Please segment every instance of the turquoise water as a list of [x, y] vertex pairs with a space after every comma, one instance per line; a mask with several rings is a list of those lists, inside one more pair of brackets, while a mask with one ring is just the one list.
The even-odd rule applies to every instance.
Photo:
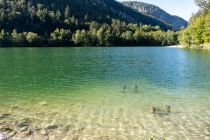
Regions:
[[[208, 129], [210, 126], [210, 51], [202, 50], [194, 50], [170, 48], [132, 48], [123, 48], [0, 48], [0, 114], [10, 113], [16, 115], [15, 120], [25, 118], [29, 118], [33, 121], [32, 125], [42, 128], [49, 124], [57, 124], [62, 128], [69, 124], [72, 128], [60, 137], [66, 137], [70, 139], [76, 136], [82, 139], [87, 138], [99, 138], [104, 137], [112, 139], [144, 139], [153, 136], [160, 138], [165, 137], [171, 139], [210, 139]], [[165, 105], [170, 105], [172, 109], [172, 113], [167, 115], [161, 114], [152, 114], [150, 109], [154, 106], [164, 109]], [[125, 84], [126, 90], [122, 91]], [[51, 132], [51, 136], [57, 133]], [[135, 85], [139, 86], [137, 91]]]

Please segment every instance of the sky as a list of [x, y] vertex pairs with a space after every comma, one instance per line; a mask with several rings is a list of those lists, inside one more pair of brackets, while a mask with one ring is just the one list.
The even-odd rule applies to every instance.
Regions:
[[[198, 7], [196, 7], [195, 3], [194, 5], [194, 0], [137, 0], [135, 1], [139, 1], [147, 3], [153, 4], [159, 7], [169, 13], [173, 15], [176, 15], [181, 17], [188, 21], [192, 15], [194, 13], [198, 11]], [[120, 1], [127, 1], [125, 0], [117, 0]]]

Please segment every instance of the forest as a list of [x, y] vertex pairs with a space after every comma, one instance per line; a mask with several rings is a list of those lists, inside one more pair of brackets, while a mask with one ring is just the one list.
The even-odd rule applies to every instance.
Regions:
[[[58, 1], [56, 0], [51, 1], [47, 0], [46, 1], [32, 0], [0, 0], [0, 47], [20, 47], [63, 46], [152, 46], [174, 45], [177, 44], [178, 33], [172, 30], [171, 26], [152, 18], [140, 14], [126, 7], [124, 7], [112, 0], [108, 3], [112, 2], [116, 10], [120, 8], [122, 9], [119, 13], [110, 11], [106, 12], [109, 5], [105, 8], [106, 1], [99, 1], [103, 3], [104, 11], [102, 11], [100, 15], [89, 16], [98, 12], [94, 10], [92, 14], [88, 9], [93, 9], [95, 5], [91, 5], [86, 3], [85, 7], [89, 6], [91, 8], [85, 8], [81, 10], [81, 5], [85, 3], [85, 1], [65, 1], [57, 7]], [[133, 15], [137, 16], [140, 20], [134, 19]], [[76, 12], [75, 5], [80, 10]], [[122, 11], [124, 11], [123, 16], [119, 17], [122, 15]], [[98, 3], [98, 5], [102, 5], [102, 3]]]
[[210, 44], [210, 1], [208, 0], [195, 0], [195, 2], [200, 8], [200, 9], [196, 14], [191, 17], [189, 24], [187, 28], [180, 31], [178, 39], [181, 45], [185, 46], [183, 47], [194, 48], [204, 48], [209, 46]]
[[[111, 25], [105, 23], [101, 24], [94, 22], [87, 23], [83, 25], [87, 29], [81, 29], [73, 30], [69, 29], [57, 28], [52, 32], [48, 35], [47, 33], [43, 36], [37, 33], [31, 32], [19, 32], [15, 29], [11, 32], [6, 32], [2, 29], [0, 33], [0, 46], [6, 47], [7, 46], [22, 46], [24, 47], [29, 46], [33, 47], [40, 46], [137, 46], [141, 45], [148, 46], [159, 46], [172, 45], [177, 44], [177, 33], [170, 30], [166, 31], [162, 31], [159, 26], [142, 25], [134, 24], [127, 24], [118, 20], [113, 20]], [[77, 27], [76, 23], [72, 23], [73, 25]]]

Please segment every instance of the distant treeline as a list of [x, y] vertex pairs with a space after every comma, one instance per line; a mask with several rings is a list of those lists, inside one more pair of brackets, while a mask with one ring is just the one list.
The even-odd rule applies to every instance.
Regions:
[[192, 47], [198, 48], [208, 46], [210, 46], [210, 1], [208, 0], [195, 0], [196, 3], [200, 8], [199, 12], [198, 12], [191, 18], [187, 29], [183, 29], [180, 31], [179, 40], [180, 44], [184, 45], [186, 47], [194, 48]]
[[72, 22], [77, 20], [70, 21], [65, 21], [70, 23], [73, 27], [81, 28], [75, 30], [71, 29], [56, 28], [53, 32], [42, 35], [32, 32], [18, 32], [16, 28], [11, 32], [6, 32], [3, 28], [0, 32], [0, 46], [5, 47], [13, 46], [15, 47], [38, 46], [138, 46], [142, 45], [147, 46], [158, 46], [173, 45], [177, 44], [177, 38], [178, 36], [176, 32], [168, 30], [169, 31], [162, 31], [159, 26], [141, 25], [122, 22], [118, 20], [112, 20], [111, 24], [102, 23], [102, 24], [95, 22], [87, 22], [83, 25], [80, 25], [80, 23]]
[[[166, 31], [168, 28], [157, 22], [162, 28], [158, 26], [143, 25], [142, 23], [134, 24], [136, 23], [130, 23], [122, 18], [117, 19], [117, 15], [115, 15], [110, 10], [107, 14], [106, 11], [109, 9], [107, 5], [103, 12], [97, 13], [97, 9], [95, 12], [93, 7], [89, 8], [84, 4], [92, 4], [83, 0], [79, 1], [69, 0], [71, 1], [45, 0], [46, 1], [38, 0], [20, 0], [16, 1], [12, 0], [0, 0], [0, 46], [2, 47], [43, 46], [128, 46], [138, 46], [142, 45], [147, 46], [153, 45], [156, 46], [177, 44], [177, 33], [173, 31]], [[139, 18], [146, 23], [147, 19], [154, 25], [156, 20], [152, 20], [152, 19], [143, 15], [139, 16]], [[130, 11], [131, 15], [137, 13], [125, 7], [123, 7], [114, 1], [109, 0], [117, 5], [118, 9], [122, 8], [126, 11]], [[100, 1], [98, 5], [103, 7], [102, 1]], [[85, 16], [84, 10], [88, 12]], [[104, 3], [110, 3], [105, 0]], [[92, 10], [94, 13], [89, 14]], [[80, 8], [78, 11], [76, 7]], [[86, 8], [82, 10], [81, 8]]]

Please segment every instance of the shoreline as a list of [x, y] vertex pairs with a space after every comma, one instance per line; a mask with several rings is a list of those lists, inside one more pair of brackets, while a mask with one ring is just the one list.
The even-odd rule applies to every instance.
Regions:
[[171, 46], [165, 46], [168, 48], [186, 48], [184, 46], [180, 45], [175, 45]]
[[167, 48], [184, 48], [195, 49], [199, 49], [210, 50], [210, 44], [205, 44], [203, 45], [202, 45], [199, 47], [192, 46], [188, 47], [182, 46], [184, 45], [179, 45], [167, 46]]

